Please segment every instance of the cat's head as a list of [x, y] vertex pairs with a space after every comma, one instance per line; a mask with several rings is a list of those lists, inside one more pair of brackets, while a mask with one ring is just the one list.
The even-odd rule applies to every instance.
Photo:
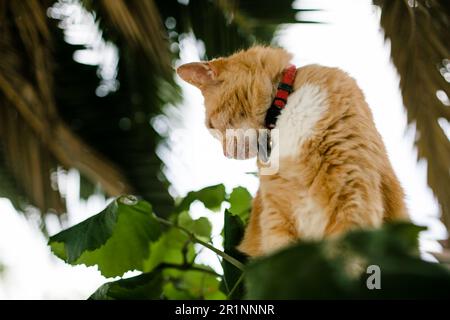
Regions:
[[[250, 146], [255, 144], [255, 137], [249, 133], [249, 129], [254, 130], [263, 129], [265, 116], [275, 94], [277, 85], [284, 69], [288, 66], [292, 56], [284, 49], [260, 46], [256, 46], [247, 50], [238, 52], [228, 57], [220, 58], [205, 62], [195, 62], [182, 65], [177, 70], [178, 75], [184, 80], [200, 89], [204, 97], [206, 116], [206, 125], [217, 138], [222, 142], [224, 154], [229, 157], [240, 159], [250, 158], [256, 156], [255, 149]], [[247, 132], [244, 151], [238, 149], [238, 138]], [[234, 129], [236, 137], [228, 139], [226, 135], [231, 136]]]

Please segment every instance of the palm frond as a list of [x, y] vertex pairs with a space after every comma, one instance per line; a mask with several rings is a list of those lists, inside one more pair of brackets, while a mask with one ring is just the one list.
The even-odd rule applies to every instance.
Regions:
[[450, 5], [449, 1], [429, 0], [414, 0], [406, 1], [374, 0], [374, 4], [378, 5], [381, 9], [381, 25], [384, 30], [386, 38], [390, 40], [392, 59], [400, 75], [400, 86], [403, 97], [403, 102], [407, 112], [408, 123], [415, 124], [417, 132], [416, 144], [419, 158], [426, 159], [428, 164], [427, 171], [429, 185], [438, 199], [442, 213], [442, 220], [450, 231], [450, 142], [443, 129], [439, 124], [440, 118], [450, 121], [450, 108], [443, 103], [437, 96], [438, 90], [450, 97], [450, 83], [444, 77], [448, 70], [449, 65], [444, 66], [445, 60], [450, 58]]
[[26, 193], [17, 185], [16, 180], [9, 170], [6, 169], [7, 165], [3, 156], [4, 154], [3, 150], [0, 150], [0, 197], [9, 199], [14, 207], [19, 210], [24, 211], [26, 210], [28, 203], [27, 199], [23, 195]]
[[[162, 113], [167, 104], [176, 104], [180, 99], [180, 91], [174, 81], [172, 62], [177, 57], [175, 49], [183, 34], [192, 32], [205, 43], [207, 56], [224, 55], [258, 41], [270, 42], [278, 23], [295, 23], [297, 10], [292, 9], [292, 0], [269, 1], [263, 0], [256, 7], [251, 0], [229, 1], [190, 0], [184, 4], [176, 0], [99, 0], [58, 0], [58, 4], [81, 4], [96, 17], [105, 39], [117, 45], [120, 56], [117, 77], [120, 87], [105, 97], [96, 96], [99, 81], [96, 67], [75, 62], [73, 57], [77, 50], [87, 48], [67, 43], [57, 20], [47, 18], [46, 11], [56, 1], [48, 0], [30, 0], [16, 1], [0, 0], [0, 48], [3, 56], [0, 62], [0, 126], [2, 148], [8, 175], [16, 180], [17, 192], [23, 191], [31, 203], [36, 205], [45, 213], [50, 207], [62, 212], [64, 205], [59, 194], [50, 181], [50, 174], [59, 166], [79, 169], [82, 175], [83, 189], [81, 193], [86, 196], [95, 189], [94, 185], [99, 182], [108, 195], [134, 191], [152, 203], [159, 214], [164, 215], [173, 208], [173, 200], [168, 191], [168, 183], [162, 172], [162, 163], [154, 151], [163, 139], [150, 125], [153, 117]], [[175, 18], [176, 26], [164, 22]]]
[[[96, 95], [99, 80], [96, 74], [97, 66], [83, 65], [72, 60], [75, 51], [83, 48], [66, 43], [61, 32], [56, 27], [59, 21], [54, 21], [53, 36], [55, 44], [55, 58], [58, 63], [55, 69], [55, 77], [61, 80], [56, 84], [55, 96], [60, 114], [73, 132], [80, 136], [103, 155], [115, 164], [131, 183], [135, 192], [152, 203], [156, 212], [161, 215], [168, 214], [173, 207], [173, 200], [168, 191], [168, 182], [162, 174], [162, 163], [154, 151], [161, 139], [151, 126], [151, 119], [162, 112], [163, 107], [168, 104], [174, 104], [180, 100], [180, 92], [174, 81], [171, 63], [172, 57], [168, 50], [168, 42], [161, 34], [162, 24], [148, 23], [143, 19], [145, 14], [152, 16], [159, 12], [138, 12], [134, 11], [153, 10], [151, 4], [142, 6], [141, 2], [153, 2], [148, 0], [136, 2], [127, 1], [116, 7], [118, 1], [84, 1], [83, 3], [97, 18], [106, 40], [111, 41], [117, 46], [120, 56], [117, 73], [117, 80], [120, 84], [118, 90], [102, 98]], [[155, 42], [152, 46], [158, 46], [161, 54], [167, 51], [164, 57], [153, 56], [150, 50], [150, 40], [142, 36], [147, 33], [159, 34], [160, 40]], [[124, 10], [126, 18], [122, 22], [110, 15], [117, 10]], [[132, 29], [142, 35], [131, 39], [128, 34]], [[127, 18], [133, 17], [133, 23]]]
[[170, 79], [172, 76], [171, 57], [164, 26], [162, 22], [157, 8], [153, 1], [141, 0], [106, 0], [94, 1], [84, 0], [84, 5], [88, 8], [95, 10], [101, 18], [101, 22], [107, 35], [111, 35], [110, 31], [115, 32], [114, 43], [125, 42], [127, 46], [142, 50], [160, 75]]
[[44, 213], [50, 210], [60, 213], [64, 211], [63, 202], [57, 190], [51, 185], [50, 174], [59, 164], [66, 168], [75, 167], [92, 179], [101, 183], [103, 188], [110, 194], [120, 194], [131, 188], [122, 175], [112, 164], [87, 145], [71, 132], [59, 117], [54, 98], [54, 84], [51, 45], [52, 41], [46, 13], [50, 1], [14, 1], [0, 0], [0, 34], [0, 49], [2, 56], [0, 63], [0, 103], [2, 107], [0, 114], [0, 126], [5, 162], [32, 203]]
[[304, 22], [296, 19], [297, 13], [302, 11], [292, 7], [293, 0], [281, 0], [277, 1], [267, 0], [261, 0], [256, 2], [252, 0], [213, 0], [209, 1], [201, 0], [190, 0], [187, 5], [176, 1], [157, 0], [156, 3], [164, 20], [173, 19], [176, 23], [172, 30], [180, 35], [191, 32], [199, 39], [204, 42], [206, 58], [224, 56], [249, 46], [256, 42], [269, 44], [279, 24], [298, 23]]
[[[164, 62], [150, 55], [145, 45], [134, 42], [130, 43], [127, 34], [120, 25], [130, 23], [126, 20], [120, 21], [111, 17], [112, 9], [107, 7], [116, 0], [102, 2], [84, 1], [86, 8], [95, 11], [106, 39], [114, 42], [119, 49], [120, 55], [118, 78], [121, 84], [118, 91], [104, 98], [95, 97], [95, 69], [88, 66], [81, 66], [70, 59], [75, 48], [58, 41], [58, 50], [63, 50], [56, 56], [62, 67], [57, 69], [58, 84], [57, 99], [61, 114], [68, 124], [74, 123], [71, 129], [82, 137], [103, 154], [116, 163], [132, 182], [137, 192], [154, 205], [155, 211], [162, 215], [169, 213], [173, 206], [173, 200], [167, 192], [168, 183], [162, 172], [163, 164], [154, 151], [162, 139], [149, 125], [151, 118], [161, 113], [167, 104], [176, 104], [180, 98], [179, 90], [174, 83], [172, 72], [168, 79], [156, 64], [164, 66]], [[250, 44], [254, 36], [236, 27], [229, 27], [224, 11], [218, 10], [217, 2], [203, 1], [190, 1], [187, 7], [175, 0], [170, 1], [156, 1], [159, 23], [175, 16], [180, 17], [175, 29], [179, 35], [193, 31], [190, 21], [200, 24], [205, 24], [204, 20], [189, 15], [210, 6], [216, 15], [212, 25], [221, 25], [222, 33], [207, 38], [200, 32], [199, 36], [208, 44], [208, 55], [224, 54]], [[142, 14], [132, 13], [138, 20], [134, 25], [140, 25], [146, 33], [160, 34], [162, 25], [158, 24], [145, 25], [146, 20], [139, 20]], [[165, 43], [153, 44], [162, 52], [166, 52], [169, 44], [178, 42], [179, 38], [162, 37]], [[133, 12], [145, 10], [137, 6], [137, 2], [129, 1], [119, 7], [126, 12]], [[117, 124], [123, 119], [130, 119], [130, 129], [123, 131]], [[291, 1], [285, 1], [285, 7], [291, 11]], [[270, 30], [265, 37], [272, 38], [274, 30]], [[173, 33], [174, 29], [167, 26], [166, 33]], [[176, 54], [168, 53], [170, 59], [176, 58]], [[72, 74], [70, 78], [63, 76], [67, 73]], [[94, 112], [91, 106], [95, 106], [98, 112]], [[137, 121], [137, 114], [142, 119]], [[226, 42], [225, 38], [234, 40]], [[150, 5], [145, 8], [156, 8]], [[148, 17], [155, 13], [147, 13]], [[124, 27], [130, 30], [134, 27]], [[74, 101], [73, 96], [79, 98]], [[101, 122], [101, 126], [96, 125]]]

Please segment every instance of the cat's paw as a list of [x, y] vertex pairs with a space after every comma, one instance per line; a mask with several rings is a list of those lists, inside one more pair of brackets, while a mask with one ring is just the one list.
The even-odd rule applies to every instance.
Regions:
[[241, 243], [241, 244], [236, 247], [237, 250], [246, 255], [250, 257], [257, 257], [262, 255], [261, 249], [259, 244], [254, 242], [246, 241], [246, 239], [244, 239]]

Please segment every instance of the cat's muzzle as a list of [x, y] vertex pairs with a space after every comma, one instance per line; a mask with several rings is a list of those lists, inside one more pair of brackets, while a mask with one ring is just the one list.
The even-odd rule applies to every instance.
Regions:
[[265, 162], [269, 161], [271, 150], [271, 143], [270, 130], [264, 129], [245, 129], [247, 130], [239, 129], [234, 129], [232, 130], [227, 130], [226, 134], [222, 142], [224, 155], [229, 158], [240, 160], [244, 160], [257, 157], [259, 161]]

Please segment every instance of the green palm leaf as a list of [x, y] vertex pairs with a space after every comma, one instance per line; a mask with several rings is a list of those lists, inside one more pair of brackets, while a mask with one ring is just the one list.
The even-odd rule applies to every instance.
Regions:
[[416, 144], [419, 158], [427, 160], [428, 183], [438, 200], [442, 211], [442, 221], [450, 231], [450, 142], [443, 129], [439, 124], [440, 118], [450, 122], [450, 108], [443, 103], [437, 96], [438, 90], [450, 97], [450, 87], [449, 78], [444, 78], [445, 73], [450, 77], [448, 59], [445, 67], [444, 60], [450, 58], [450, 2], [437, 0], [427, 1], [418, 0], [412, 1], [373, 0], [381, 9], [381, 24], [384, 30], [386, 38], [390, 40], [392, 59], [400, 75], [400, 86], [403, 97], [403, 102], [407, 112], [408, 123], [415, 124], [417, 132]]
[[[174, 0], [155, 1], [149, 0], [80, 0], [81, 4], [96, 17], [105, 38], [117, 46], [120, 56], [117, 79], [120, 83], [120, 89], [102, 98], [94, 94], [99, 82], [96, 66], [78, 64], [72, 58], [75, 51], [84, 47], [66, 43], [58, 21], [47, 17], [47, 9], [56, 2], [50, 0], [42, 1], [32, 0], [16, 1], [0, 0], [0, 45], [2, 56], [0, 63], [0, 128], [3, 162], [2, 169], [13, 181], [20, 199], [26, 199], [44, 213], [49, 211], [64, 212], [64, 203], [50, 176], [58, 167], [78, 169], [82, 175], [82, 194], [87, 197], [97, 183], [108, 196], [133, 191], [151, 202], [158, 213], [163, 215], [173, 210], [173, 200], [168, 191], [168, 183], [162, 172], [162, 162], [154, 152], [163, 138], [148, 124], [153, 117], [162, 113], [166, 104], [175, 104], [180, 100], [179, 88], [174, 84], [172, 62], [177, 56], [169, 50], [169, 45], [178, 43], [180, 35], [192, 32], [205, 43], [207, 56], [224, 55], [258, 41], [269, 42], [278, 24], [296, 22], [291, 0], [279, 1], [275, 4], [269, 0], [259, 1], [256, 7], [253, 1], [226, 1], [192, 0], [186, 5]], [[164, 24], [168, 18], [176, 19], [176, 27]]]

